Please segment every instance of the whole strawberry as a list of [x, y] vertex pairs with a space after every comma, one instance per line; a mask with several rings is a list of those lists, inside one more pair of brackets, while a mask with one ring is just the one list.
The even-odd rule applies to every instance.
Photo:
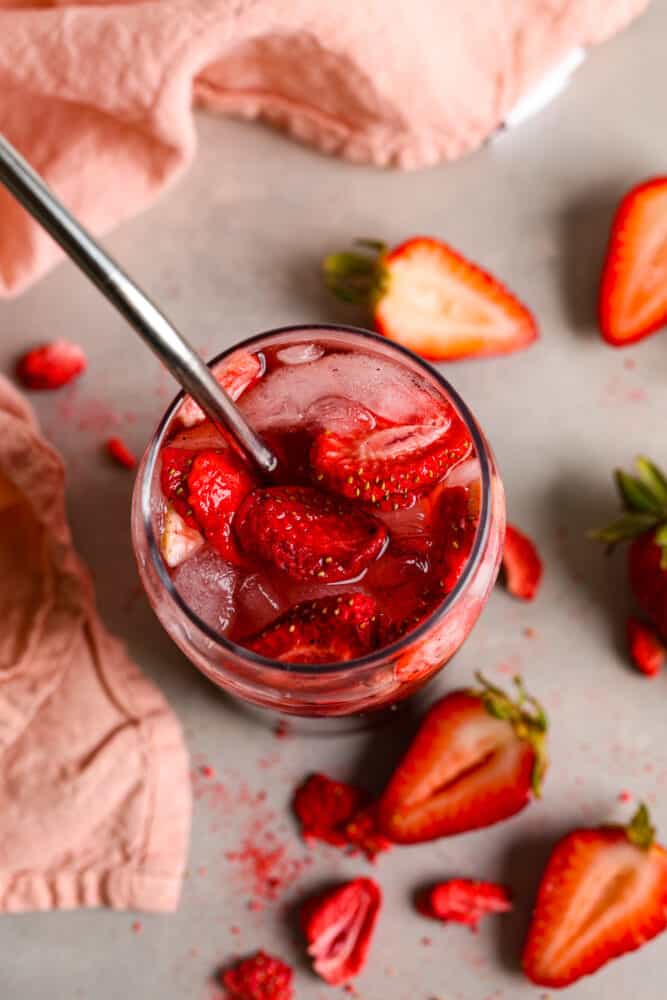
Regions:
[[667, 479], [660, 469], [645, 457], [638, 457], [635, 463], [636, 475], [631, 475], [619, 470], [614, 474], [625, 512], [608, 527], [592, 533], [592, 537], [612, 547], [623, 541], [631, 541], [628, 553], [628, 572], [631, 589], [640, 609], [663, 637], [667, 639]]

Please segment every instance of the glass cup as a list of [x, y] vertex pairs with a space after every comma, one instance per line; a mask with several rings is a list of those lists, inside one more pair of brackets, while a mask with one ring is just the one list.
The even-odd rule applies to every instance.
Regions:
[[289, 664], [268, 659], [232, 642], [201, 619], [176, 590], [160, 551], [157, 524], [161, 502], [160, 479], [160, 452], [183, 396], [179, 395], [169, 407], [146, 450], [138, 470], [132, 502], [132, 537], [140, 578], [159, 621], [190, 661], [219, 687], [243, 701], [285, 714], [310, 717], [348, 716], [391, 707], [419, 689], [445, 665], [467, 637], [485, 605], [499, 569], [505, 526], [504, 492], [490, 448], [468, 407], [438, 371], [408, 350], [373, 333], [356, 328], [333, 325], [301, 326], [276, 329], [256, 336], [220, 354], [211, 364], [218, 363], [240, 347], [256, 352], [271, 346], [303, 343], [309, 334], [345, 348], [386, 358], [418, 373], [438, 394], [455, 408], [471, 436], [479, 463], [480, 515], [471, 554], [455, 587], [418, 627], [392, 644], [352, 661], [320, 665]]

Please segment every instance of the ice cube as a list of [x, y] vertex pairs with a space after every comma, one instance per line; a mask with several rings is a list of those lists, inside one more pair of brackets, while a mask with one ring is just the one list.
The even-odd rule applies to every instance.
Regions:
[[426, 541], [425, 537], [432, 526], [431, 523], [432, 503], [429, 497], [422, 497], [412, 507], [400, 509], [396, 511], [374, 511], [374, 515], [384, 523], [390, 532], [391, 539], [399, 542], [411, 539], [415, 540], [414, 546], [410, 543], [409, 548], [418, 547], [417, 540]]
[[342, 435], [362, 431], [370, 432], [376, 427], [376, 419], [367, 409], [359, 404], [340, 396], [324, 396], [317, 400], [305, 411], [305, 423], [311, 428], [332, 431]]
[[314, 403], [326, 397], [336, 396], [360, 403], [375, 414], [398, 423], [438, 421], [443, 405], [434, 392], [415, 373], [387, 359], [360, 353], [333, 353], [312, 362], [275, 370], [243, 395], [238, 404], [256, 430], [294, 426], [304, 422], [305, 416]]
[[479, 482], [481, 478], [481, 472], [479, 460], [475, 457], [469, 459], [455, 467], [452, 471], [446, 478], [446, 483], [447, 487], [462, 486], [470, 486], [474, 483]]
[[167, 443], [171, 447], [196, 450], [209, 450], [227, 447], [227, 443], [209, 419], [179, 432]]
[[223, 632], [228, 629], [233, 617], [235, 608], [234, 597], [237, 579], [237, 571], [232, 566], [211, 549], [206, 547], [178, 566], [173, 575], [174, 585], [181, 596], [197, 615], [211, 627]]
[[324, 348], [319, 344], [311, 342], [307, 343], [292, 345], [277, 352], [277, 357], [283, 364], [290, 365], [298, 365], [317, 360], [324, 354]]
[[237, 632], [241, 635], [253, 634], [262, 629], [287, 609], [288, 605], [282, 601], [275, 588], [265, 574], [253, 573], [244, 578], [237, 588], [236, 597], [237, 616], [235, 624]]

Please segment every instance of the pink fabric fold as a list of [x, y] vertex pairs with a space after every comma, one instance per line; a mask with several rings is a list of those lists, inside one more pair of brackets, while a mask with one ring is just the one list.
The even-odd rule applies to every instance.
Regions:
[[65, 516], [63, 465], [54, 450], [44, 441], [25, 402], [0, 374], [0, 708], [0, 911], [42, 910], [104, 905], [120, 909], [172, 911], [178, 902], [189, 837], [191, 798], [187, 756], [180, 727], [161, 694], [144, 678], [118, 642], [107, 633], [97, 616], [90, 577], [74, 550]]
[[[360, 162], [411, 169], [458, 157], [480, 145], [520, 99], [541, 77], [575, 48], [602, 42], [644, 9], [649, 0], [453, 0], [368, 0], [350, 5], [323, 0], [180, 0], [68, 3], [63, 0], [0, 0], [0, 127], [90, 228], [99, 234], [143, 208], [186, 167], [194, 154], [193, 99], [222, 112], [263, 119], [322, 150]], [[4, 192], [0, 192], [0, 295], [18, 292], [52, 265], [60, 253]]]

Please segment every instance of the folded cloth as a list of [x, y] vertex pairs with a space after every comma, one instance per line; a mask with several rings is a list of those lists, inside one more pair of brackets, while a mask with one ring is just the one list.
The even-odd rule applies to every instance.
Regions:
[[180, 726], [160, 693], [146, 680], [98, 620], [89, 575], [73, 549], [65, 514], [62, 462], [40, 435], [33, 416], [20, 396], [0, 374], [0, 712], [0, 911], [44, 910], [106, 905], [118, 909], [173, 910], [178, 902], [187, 849], [191, 807], [188, 761]]
[[[603, 41], [645, 8], [649, 0], [441, 0], [365, 0], [361, 3], [333, 3], [329, 0], [112, 0], [69, 3], [63, 0], [0, 0], [0, 127], [76, 213], [96, 232], [102, 232], [141, 209], [188, 164], [194, 154], [193, 97], [215, 110], [268, 120], [320, 149], [358, 162], [414, 168], [457, 157], [476, 147], [501, 124], [519, 99], [574, 49]], [[55, 246], [5, 193], [0, 191], [0, 294], [16, 293], [49, 268], [59, 255]]]

